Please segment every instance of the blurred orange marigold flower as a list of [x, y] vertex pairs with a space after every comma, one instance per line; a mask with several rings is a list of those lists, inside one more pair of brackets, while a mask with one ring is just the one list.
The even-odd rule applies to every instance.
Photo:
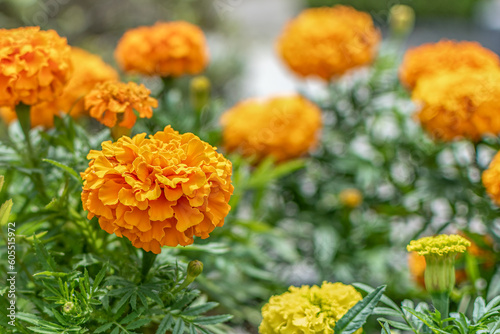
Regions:
[[333, 7], [326, 7], [307, 9], [287, 24], [278, 41], [277, 46], [278, 52], [292, 71], [302, 77], [317, 76], [325, 80], [329, 80], [336, 75], [340, 75], [350, 69], [370, 63], [374, 59], [378, 45], [381, 39], [381, 35], [378, 29], [374, 27], [372, 19], [369, 14], [359, 11], [347, 6], [338, 5]]
[[71, 75], [70, 49], [65, 38], [60, 37], [54, 30], [43, 31], [38, 27], [24, 27], [15, 29], [0, 29], [0, 106], [8, 106], [13, 107], [21, 102], [28, 105], [33, 105], [45, 101], [51, 101], [58, 97], [62, 92]]
[[127, 31], [120, 40], [115, 51], [115, 57], [118, 63], [124, 71], [138, 73], [146, 75], [172, 76], [176, 77], [186, 74], [197, 74], [204, 70], [208, 62], [208, 50], [203, 32], [199, 27], [184, 21], [177, 21], [173, 22], [159, 22], [152, 26], [143, 26]]
[[500, 116], [497, 111], [500, 106], [500, 70], [483, 70], [463, 69], [458, 71], [447, 71], [423, 78], [419, 81], [412, 95], [412, 99], [421, 105], [421, 110], [415, 115], [427, 131], [436, 138], [448, 141], [460, 138], [465, 138], [475, 141], [480, 140], [483, 135], [498, 135], [500, 131]]
[[486, 191], [497, 206], [500, 206], [500, 151], [494, 157], [489, 166], [488, 169], [483, 172], [482, 177], [482, 182], [486, 189]]
[[242, 155], [260, 160], [271, 155], [277, 161], [284, 161], [298, 157], [306, 153], [316, 145], [322, 124], [321, 117], [321, 112], [317, 106], [300, 96], [290, 96], [288, 97], [277, 97], [266, 100], [251, 99], [241, 102], [223, 114], [221, 120], [223, 127], [223, 137], [224, 145], [227, 151], [239, 151]]
[[214, 148], [191, 133], [180, 134], [168, 125], [164, 130], [146, 138], [146, 134], [139, 134], [131, 138], [123, 136], [116, 142], [107, 141], [102, 143], [102, 151], [91, 150], [87, 158], [91, 160], [86, 171], [81, 174], [84, 181], [82, 196], [83, 208], [88, 211], [88, 218], [99, 217], [99, 225], [108, 233], [127, 237], [135, 247], [159, 254], [162, 246], [187, 245], [193, 243], [193, 235], [206, 239], [216, 226], [222, 226], [230, 208], [228, 203], [233, 190], [231, 182], [232, 165], [223, 155], [216, 152]]
[[158, 107], [158, 101], [150, 96], [150, 90], [146, 88], [143, 84], [139, 85], [133, 82], [125, 83], [115, 81], [109, 81], [97, 84], [85, 97], [85, 108], [89, 110], [90, 115], [98, 120], [103, 124], [109, 127], [119, 126], [131, 129], [135, 123], [137, 118], [134, 112], [135, 109], [141, 118], [151, 118], [153, 113], [152, 108]]
[[500, 58], [492, 51], [483, 47], [476, 42], [443, 40], [437, 43], [428, 43], [408, 50], [405, 55], [399, 70], [400, 81], [408, 88], [413, 89], [421, 78], [445, 71], [454, 71], [465, 68], [466, 69], [479, 70], [483, 69], [487, 70], [491, 69], [494, 70], [500, 68]]
[[[69, 113], [74, 117], [78, 117], [85, 114], [84, 101], [83, 97], [98, 83], [113, 80], [119, 80], [119, 75], [111, 66], [107, 64], [98, 56], [79, 48], [71, 47], [71, 61], [74, 70], [68, 83], [64, 88], [62, 94], [55, 100], [48, 102], [44, 102], [32, 106], [30, 111], [31, 127], [41, 126], [45, 128], [50, 128], [54, 126], [53, 117], [61, 112], [65, 113]], [[0, 112], [2, 118], [8, 124], [18, 117], [10, 107]]]

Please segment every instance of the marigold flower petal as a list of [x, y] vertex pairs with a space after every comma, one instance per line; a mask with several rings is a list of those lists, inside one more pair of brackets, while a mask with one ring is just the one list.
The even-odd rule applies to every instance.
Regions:
[[70, 78], [72, 68], [70, 60], [70, 49], [65, 38], [60, 37], [54, 30], [43, 31], [38, 27], [24, 27], [15, 29], [0, 29], [0, 106], [13, 107], [21, 102], [28, 105], [32, 105], [56, 99], [62, 92], [64, 87]]
[[412, 48], [406, 52], [399, 70], [400, 81], [409, 89], [413, 89], [421, 78], [434, 75], [443, 72], [453, 72], [460, 69], [481, 70], [497, 70], [500, 66], [500, 58], [494, 52], [483, 47], [478, 42], [443, 40], [437, 43], [429, 43], [416, 47]]
[[205, 68], [208, 62], [208, 53], [204, 35], [200, 28], [187, 22], [181, 21], [173, 22], [159, 22], [152, 26], [145, 26], [132, 29], [126, 32], [120, 40], [115, 51], [115, 57], [118, 63], [124, 71], [138, 73], [146, 75], [172, 76], [176, 77], [186, 74], [198, 74]]
[[500, 118], [497, 111], [500, 105], [500, 67], [495, 69], [483, 70], [464, 69], [455, 71], [441, 72], [421, 78], [413, 92], [412, 99], [421, 104], [421, 108], [416, 115], [424, 128], [434, 137], [444, 140], [450, 140], [465, 138], [475, 141], [486, 135], [498, 135], [500, 131]]
[[370, 63], [374, 58], [381, 36], [379, 30], [374, 27], [372, 19], [369, 14], [358, 11], [351, 7], [338, 5], [333, 7], [312, 8], [305, 10], [297, 17], [288, 23], [280, 37], [277, 44], [278, 51], [285, 62], [295, 73], [302, 77], [315, 76], [328, 80], [337, 75], [341, 75], [350, 69]]
[[211, 146], [192, 134], [179, 134], [168, 125], [164, 130], [146, 138], [144, 133], [131, 138], [124, 136], [116, 142], [102, 142], [102, 151], [92, 151], [88, 153], [89, 166], [85, 172], [81, 173], [84, 183], [81, 199], [85, 210], [89, 211], [89, 218], [97, 215], [101, 228], [120, 237], [126, 236], [135, 246], [158, 254], [163, 246], [191, 245], [194, 236], [207, 238], [216, 226], [222, 226], [230, 208], [228, 203], [233, 190], [231, 181], [232, 165]]
[[300, 96], [274, 98], [264, 101], [252, 99], [241, 102], [223, 114], [221, 120], [223, 127], [223, 137], [225, 149], [230, 152], [237, 151], [248, 157], [254, 157], [258, 160], [271, 156], [277, 161], [283, 161], [299, 157], [306, 153], [316, 145], [322, 124], [321, 117], [321, 112], [317, 106]]
[[408, 252], [416, 252], [420, 255], [434, 255], [441, 256], [454, 255], [465, 252], [467, 248], [471, 245], [470, 241], [459, 235], [440, 235], [436, 236], [424, 237], [417, 240], [412, 240], [407, 247]]
[[[362, 298], [361, 294], [354, 289], [354, 287], [340, 283], [335, 283], [323, 282], [321, 287], [315, 286], [290, 287], [289, 290], [281, 295], [271, 297], [269, 301], [262, 309], [263, 320], [259, 327], [259, 334], [294, 334], [298, 333], [309, 334], [334, 334], [333, 329], [337, 321]], [[364, 331], [360, 329], [353, 333], [358, 334]]]
[[150, 96], [150, 90], [146, 88], [143, 84], [139, 85], [133, 82], [124, 83], [113, 81], [106, 81], [108, 82], [98, 83], [85, 97], [85, 108], [89, 110], [89, 114], [108, 127], [113, 127], [118, 124], [120, 127], [132, 128], [136, 120], [135, 110], [139, 113], [139, 117], [144, 118], [151, 118], [153, 113], [152, 108], [158, 107], [158, 101]]

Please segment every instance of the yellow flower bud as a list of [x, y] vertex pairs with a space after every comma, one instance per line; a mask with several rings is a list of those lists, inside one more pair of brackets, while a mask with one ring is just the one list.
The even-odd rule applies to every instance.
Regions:
[[339, 199], [342, 205], [349, 208], [353, 208], [357, 207], [362, 203], [363, 199], [363, 197], [360, 191], [356, 189], [352, 188], [347, 188], [340, 192], [339, 197]]
[[393, 33], [397, 35], [408, 35], [413, 28], [415, 19], [415, 15], [414, 10], [410, 7], [406, 5], [395, 5], [391, 7], [389, 15], [389, 22], [390, 28]]

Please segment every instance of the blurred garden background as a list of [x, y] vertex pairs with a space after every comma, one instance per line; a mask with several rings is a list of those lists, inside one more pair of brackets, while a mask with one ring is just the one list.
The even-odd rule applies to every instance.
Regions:
[[[289, 286], [320, 285], [324, 281], [349, 283], [360, 282], [375, 287], [386, 284], [386, 294], [399, 304], [405, 299], [428, 301], [423, 281], [425, 262], [414, 254], [408, 254], [406, 247], [410, 240], [441, 233], [462, 235], [473, 242], [470, 252], [457, 258], [456, 286], [451, 295], [452, 306], [457, 310], [471, 315], [475, 297], [481, 296], [488, 300], [500, 294], [500, 218], [498, 209], [481, 183], [481, 176], [500, 147], [497, 136], [476, 141], [460, 138], [448, 141], [437, 139], [425, 131], [414, 115], [419, 106], [411, 100], [409, 89], [401, 84], [398, 75], [404, 54], [409, 48], [446, 39], [475, 41], [496, 54], [500, 54], [500, 0], [404, 0], [398, 1], [364, 0], [341, 1], [329, 0], [0, 0], [0, 25], [6, 29], [38, 24], [43, 30], [54, 29], [70, 43], [98, 55], [118, 70], [114, 54], [118, 42], [125, 32], [139, 26], [150, 26], [159, 21], [187, 21], [200, 27], [206, 36], [210, 58], [201, 90], [210, 91], [210, 98], [204, 96], [202, 112], [189, 114], [197, 92], [193, 74], [177, 78], [175, 85], [157, 76], [147, 77], [121, 72], [122, 80], [143, 83], [159, 101], [166, 112], [137, 124], [132, 133], [154, 133], [169, 125], [182, 133], [191, 131], [213, 146], [220, 147], [232, 164], [234, 192], [229, 203], [232, 208], [223, 227], [215, 229], [207, 240], [196, 239], [194, 245], [172, 248], [166, 247], [158, 257], [159, 264], [172, 265], [178, 261], [183, 271], [191, 260], [203, 261], [203, 272], [193, 284], [204, 302], [218, 302], [210, 315], [229, 314], [233, 316], [226, 325], [209, 329], [214, 332], [257, 333], [262, 318], [261, 309], [271, 296], [285, 292]], [[372, 63], [334, 77], [331, 81], [315, 78], [300, 78], [289, 69], [278, 53], [277, 41], [288, 22], [306, 8], [346, 4], [371, 15], [382, 36], [377, 55]], [[50, 174], [48, 164], [40, 167], [48, 176], [54, 194], [70, 198], [64, 203], [51, 204], [23, 195], [29, 173], [24, 174], [22, 156], [15, 153], [13, 138], [21, 138], [20, 126], [10, 126], [4, 121], [0, 126], [0, 139], [6, 142], [0, 162], [0, 172], [12, 177], [0, 195], [0, 204], [12, 197], [14, 217], [26, 227], [26, 236], [46, 230], [43, 243], [58, 258], [63, 270], [87, 268], [94, 276], [111, 259], [100, 253], [94, 254], [85, 234], [71, 250], [59, 236], [79, 230], [68, 222], [77, 214], [86, 217], [79, 201], [81, 184], [68, 177], [65, 188], [56, 179], [65, 173]], [[229, 148], [224, 130], [224, 113], [247, 98], [266, 98], [300, 92], [319, 107], [323, 126], [317, 141], [306, 154], [276, 162], [268, 156], [250, 157]], [[108, 130], [94, 120], [82, 122], [90, 134], [86, 143], [78, 129], [75, 135], [66, 118], [53, 129], [35, 138], [40, 141], [40, 151], [52, 160], [62, 162], [80, 173], [88, 166], [87, 149], [99, 149], [101, 141], [110, 139]], [[316, 125], [304, 121], [305, 110], [291, 122], [302, 134]], [[37, 259], [29, 259], [33, 238], [20, 251], [30, 265], [36, 266]], [[374, 318], [365, 325], [366, 333], [379, 333], [379, 326]], [[398, 14], [393, 9], [402, 4], [414, 10]], [[147, 325], [144, 333], [155, 332], [160, 321]], [[119, 247], [110, 240], [113, 256], [119, 257]], [[118, 309], [129, 304], [118, 296], [115, 301]], [[125, 284], [107, 277], [109, 286]], [[140, 256], [129, 250], [130, 258], [139, 261]], [[23, 312], [46, 304], [30, 305]], [[115, 275], [121, 270], [117, 264], [112, 270]], [[28, 209], [37, 203], [41, 211]], [[63, 210], [64, 205], [72, 206], [73, 210]]]

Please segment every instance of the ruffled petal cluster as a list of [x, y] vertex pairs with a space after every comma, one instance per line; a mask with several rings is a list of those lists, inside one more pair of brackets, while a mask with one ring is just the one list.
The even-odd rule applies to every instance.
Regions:
[[151, 91], [142, 84], [139, 85], [133, 82], [125, 83], [114, 81], [108, 81], [106, 82], [97, 84], [85, 97], [85, 108], [89, 110], [90, 115], [98, 120], [103, 124], [109, 127], [119, 126], [131, 129], [135, 123], [137, 118], [133, 110], [138, 112], [140, 118], [151, 118], [153, 113], [152, 108], [158, 107], [158, 101], [150, 96]]
[[494, 52], [483, 47], [478, 42], [443, 40], [437, 43], [428, 43], [408, 50], [405, 55], [399, 71], [400, 80], [408, 89], [413, 89], [417, 84], [420, 79], [443, 72], [455, 71], [460, 69], [481, 70], [495, 70], [499, 68], [500, 64], [500, 58]]
[[[55, 100], [48, 102], [43, 102], [32, 106], [30, 111], [31, 127], [41, 126], [45, 128], [50, 128], [54, 126], [53, 118], [60, 113], [69, 113], [74, 117], [79, 117], [85, 114], [84, 101], [84, 96], [91, 91], [94, 86], [99, 83], [111, 80], [118, 80], [119, 78], [117, 71], [107, 64], [98, 56], [79, 48], [71, 47], [71, 62], [73, 66], [72, 76], [59, 97]], [[7, 124], [18, 118], [11, 108], [0, 111], [0, 115]]]
[[208, 50], [203, 32], [200, 28], [187, 22], [181, 21], [173, 22], [159, 22], [152, 26], [145, 26], [132, 29], [126, 32], [120, 40], [115, 51], [115, 57], [118, 63], [124, 71], [147, 75], [172, 76], [176, 77], [187, 74], [197, 74], [203, 71], [208, 62]]
[[57, 98], [63, 91], [64, 87], [70, 78], [72, 68], [70, 58], [70, 49], [65, 38], [61, 38], [54, 30], [43, 31], [38, 27], [25, 27], [14, 29], [0, 29], [0, 106], [6, 106], [13, 107], [21, 102], [28, 105], [32, 105], [46, 101], [51, 101]]
[[[259, 327], [259, 334], [294, 334], [298, 333], [307, 334], [334, 334], [333, 329], [337, 321], [362, 298], [361, 294], [354, 289], [354, 287], [340, 283], [335, 283], [323, 282], [322, 287], [315, 286], [290, 287], [288, 291], [281, 295], [271, 297], [269, 301], [262, 309], [262, 314], [263, 320]], [[358, 329], [355, 333], [362, 333], [362, 329]]]
[[231, 162], [226, 159], [211, 146], [191, 133], [180, 134], [168, 126], [163, 130], [147, 138], [145, 133], [130, 138], [123, 135], [117, 142], [103, 142], [101, 151], [91, 150], [88, 156], [90, 160], [89, 166], [82, 176], [84, 183], [81, 197], [84, 209], [88, 211], [88, 219], [98, 216], [100, 227], [109, 233], [127, 237], [134, 246], [159, 254], [162, 246], [187, 245], [193, 243], [193, 236], [205, 238], [218, 226], [222, 226], [230, 208], [228, 203], [233, 190], [231, 182], [232, 167]]
[[486, 135], [498, 135], [500, 131], [500, 68], [486, 70], [479, 70], [465, 69], [454, 71], [445, 71], [420, 79], [411, 97], [421, 108], [416, 115], [421, 124], [433, 137], [443, 140], [452, 140], [458, 138], [465, 138], [475, 141]]
[[223, 127], [223, 135], [224, 145], [227, 151], [238, 151], [246, 157], [253, 157], [259, 160], [269, 156], [273, 157], [277, 161], [284, 161], [298, 157], [306, 153], [317, 144], [322, 123], [320, 109], [315, 105], [301, 96], [292, 96], [288, 97], [278, 97], [265, 100], [251, 99], [241, 102], [223, 114], [221, 120]]
[[297, 17], [288, 23], [278, 41], [277, 48], [282, 58], [292, 71], [302, 77], [316, 76], [328, 81], [335, 76], [343, 74], [350, 69], [370, 63], [374, 59], [381, 36], [379, 30], [374, 27], [372, 19], [370, 15], [347, 6], [338, 5], [333, 7], [314, 8], [305, 10]]
[[416, 252], [420, 255], [426, 256], [427, 255], [432, 255], [443, 256], [454, 255], [465, 252], [472, 243], [460, 235], [443, 235], [424, 237], [417, 240], [412, 240], [407, 247], [408, 252]]

